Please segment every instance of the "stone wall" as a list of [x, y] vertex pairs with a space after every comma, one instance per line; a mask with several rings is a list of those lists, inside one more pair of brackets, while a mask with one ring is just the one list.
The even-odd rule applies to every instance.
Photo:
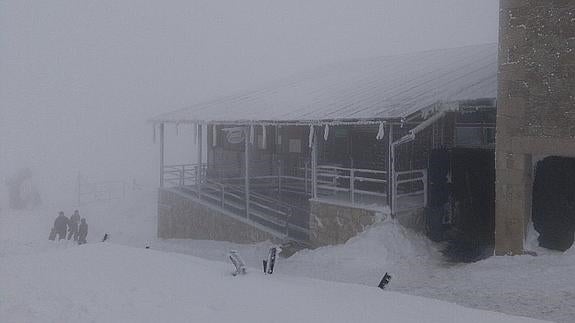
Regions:
[[498, 99], [496, 165], [496, 254], [522, 254], [526, 229], [530, 222], [533, 163], [542, 156], [575, 156], [575, 0], [500, 0], [499, 94]]
[[269, 240], [273, 239], [273, 236], [266, 232], [258, 229], [237, 219], [222, 213], [215, 209], [206, 206], [197, 201], [182, 196], [172, 191], [160, 189], [159, 192], [158, 215], [158, 237], [164, 239], [190, 239], [227, 241], [239, 243], [250, 243]]
[[310, 244], [314, 247], [329, 245], [341, 244], [363, 231], [370, 225], [374, 223], [383, 216], [374, 210], [364, 209], [342, 205], [328, 203], [312, 200], [310, 202], [311, 209], [310, 220]]

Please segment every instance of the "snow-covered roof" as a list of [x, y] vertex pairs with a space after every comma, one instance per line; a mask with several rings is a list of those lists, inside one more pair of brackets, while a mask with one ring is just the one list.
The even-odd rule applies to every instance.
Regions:
[[271, 83], [264, 88], [203, 103], [184, 109], [160, 115], [150, 120], [155, 123], [277, 123], [284, 122], [307, 123], [342, 121], [373, 121], [406, 117], [420, 110], [438, 103], [496, 97], [497, 87], [497, 44], [486, 44], [449, 49], [434, 50], [400, 55], [358, 60], [337, 64], [333, 64], [277, 82]]

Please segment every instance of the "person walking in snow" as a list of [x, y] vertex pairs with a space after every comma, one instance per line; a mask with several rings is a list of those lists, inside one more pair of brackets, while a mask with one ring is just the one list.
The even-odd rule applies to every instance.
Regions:
[[87, 238], [88, 230], [88, 226], [85, 218], [82, 218], [79, 226], [78, 235], [79, 233], [78, 239], [78, 243], [79, 245], [84, 244], [88, 241], [85, 239]]
[[65, 216], [63, 211], [60, 211], [58, 217], [55, 219], [53, 228], [55, 235], [58, 235], [58, 240], [66, 239], [66, 235], [69, 222], [69, 219]]
[[80, 218], [79, 211], [75, 210], [73, 215], [70, 218], [69, 224], [68, 227], [68, 235], [67, 239], [69, 240], [73, 237], [73, 241], [78, 241], [79, 233], [78, 227], [80, 222]]

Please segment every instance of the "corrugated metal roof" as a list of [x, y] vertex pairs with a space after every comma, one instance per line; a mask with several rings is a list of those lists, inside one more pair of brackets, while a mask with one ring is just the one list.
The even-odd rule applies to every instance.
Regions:
[[262, 89], [195, 105], [188, 108], [160, 115], [151, 120], [155, 123], [167, 122], [176, 123], [192, 123], [226, 122], [235, 123], [280, 122], [300, 122], [374, 120], [401, 118], [438, 103], [496, 97], [497, 89], [497, 44], [487, 44], [450, 49], [435, 50], [394, 56], [381, 57], [334, 64], [304, 73], [279, 82], [275, 82]]

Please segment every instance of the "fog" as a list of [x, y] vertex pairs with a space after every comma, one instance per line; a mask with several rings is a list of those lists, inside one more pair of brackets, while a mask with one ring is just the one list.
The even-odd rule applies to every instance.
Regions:
[[[62, 204], [75, 202], [76, 177], [79, 173], [91, 180], [127, 180], [134, 178], [140, 183], [153, 187], [158, 181], [158, 144], [154, 144], [152, 126], [146, 121], [157, 114], [185, 107], [198, 102], [263, 85], [269, 81], [320, 65], [349, 59], [497, 41], [498, 0], [296, 0], [286, 1], [252, 0], [235, 1], [189, 0], [156, 1], [148, 0], [54, 0], [50, 1], [0, 0], [0, 179], [1, 183], [21, 167], [31, 167], [45, 201]], [[194, 162], [190, 129], [180, 129], [177, 139], [175, 129], [169, 128], [169, 162]]]

